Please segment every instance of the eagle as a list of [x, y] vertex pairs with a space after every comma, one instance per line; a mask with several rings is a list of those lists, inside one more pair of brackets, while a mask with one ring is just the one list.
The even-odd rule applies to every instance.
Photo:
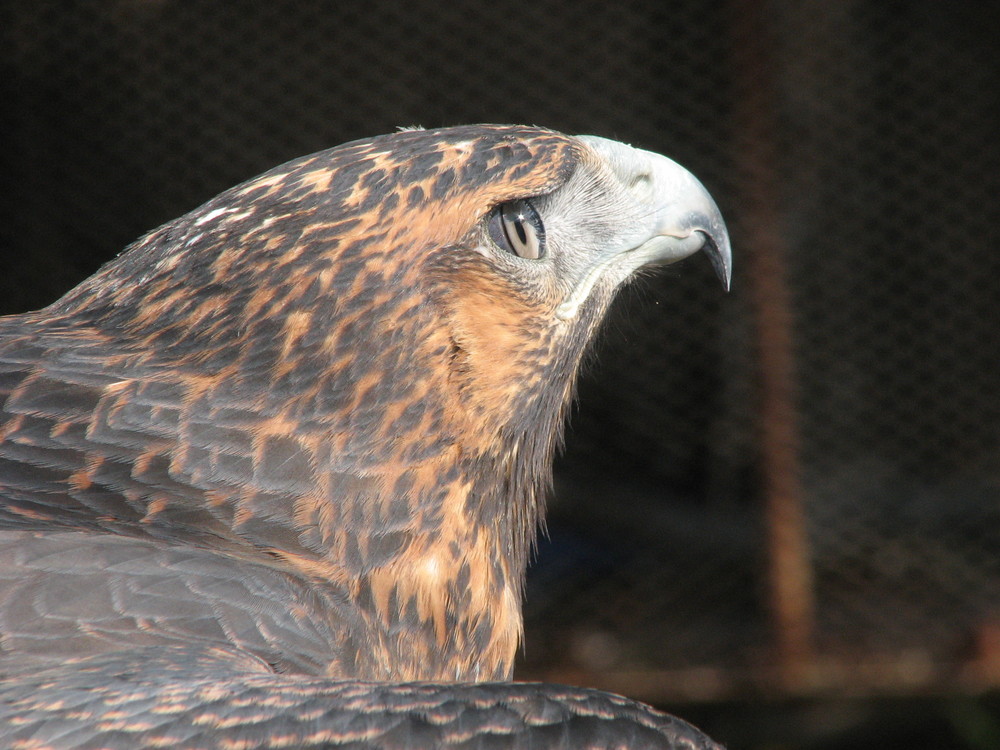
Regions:
[[570, 136], [537, 127], [478, 125], [431, 130], [409, 129], [347, 144], [288, 162], [232, 189], [146, 235], [48, 308], [0, 319], [0, 737], [5, 748], [547, 747], [718, 747], [691, 725], [624, 698], [581, 688], [509, 682], [520, 638], [523, 582], [579, 364], [617, 290], [647, 267], [668, 264], [703, 250], [728, 288], [731, 265], [730, 243], [719, 209], [696, 178], [668, 158], [596, 136]]

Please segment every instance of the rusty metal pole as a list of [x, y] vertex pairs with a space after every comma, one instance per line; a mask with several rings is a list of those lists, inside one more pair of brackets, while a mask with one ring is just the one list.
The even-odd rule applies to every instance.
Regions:
[[782, 152], [777, 109], [778, 93], [772, 55], [774, 44], [762, 3], [751, 0], [730, 0], [729, 9], [736, 106], [735, 129], [741, 232], [745, 245], [740, 257], [755, 316], [761, 393], [760, 430], [760, 457], [764, 482], [770, 603], [773, 620], [778, 677], [786, 690], [804, 686], [813, 657], [815, 605], [800, 474], [795, 384], [793, 325], [785, 259], [788, 248], [782, 229], [782, 199], [779, 176]]

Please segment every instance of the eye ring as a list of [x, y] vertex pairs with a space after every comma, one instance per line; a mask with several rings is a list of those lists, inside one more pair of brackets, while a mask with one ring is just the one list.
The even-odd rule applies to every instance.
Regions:
[[501, 204], [495, 208], [490, 216], [488, 224], [489, 233], [494, 243], [500, 248], [519, 257], [533, 260], [542, 258], [546, 251], [545, 229], [541, 218], [534, 206], [527, 199], [518, 199]]

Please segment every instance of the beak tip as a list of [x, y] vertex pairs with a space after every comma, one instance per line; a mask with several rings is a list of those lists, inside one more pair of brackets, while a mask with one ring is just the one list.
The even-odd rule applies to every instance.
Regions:
[[711, 233], [702, 232], [705, 238], [703, 249], [708, 256], [715, 272], [726, 292], [731, 291], [732, 263], [732, 257], [728, 234], [725, 229]]

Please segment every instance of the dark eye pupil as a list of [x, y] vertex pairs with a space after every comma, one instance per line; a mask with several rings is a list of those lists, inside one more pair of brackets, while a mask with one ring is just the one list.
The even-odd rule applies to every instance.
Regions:
[[540, 216], [531, 203], [526, 200], [515, 200], [499, 206], [491, 216], [488, 224], [491, 237], [497, 246], [506, 251], [527, 259], [537, 259], [543, 256], [545, 251], [545, 230]]
[[513, 224], [519, 240], [522, 243], [527, 243], [528, 239], [526, 231], [524, 226], [524, 222], [519, 217], [513, 221]]

